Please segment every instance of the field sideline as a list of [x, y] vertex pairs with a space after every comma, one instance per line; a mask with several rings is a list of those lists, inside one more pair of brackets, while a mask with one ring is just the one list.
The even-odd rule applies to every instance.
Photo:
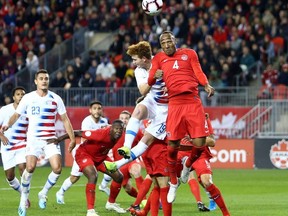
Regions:
[[[280, 216], [287, 215], [288, 197], [288, 174], [287, 170], [229, 170], [215, 169], [213, 178], [214, 182], [220, 189], [232, 216]], [[39, 209], [37, 195], [43, 186], [50, 171], [50, 168], [47, 167], [43, 168], [37, 168], [32, 180], [32, 188], [30, 194], [30, 198], [32, 205], [26, 215], [33, 216], [49, 216], [53, 215], [70, 216], [86, 216], [85, 191], [86, 178], [82, 177], [79, 182], [66, 193], [65, 199], [66, 205], [56, 205], [55, 194], [58, 189], [70, 172], [70, 168], [64, 168], [61, 176], [54, 188], [49, 191], [48, 198], [47, 209], [43, 210]], [[187, 216], [193, 215], [197, 216], [204, 215], [209, 215], [222, 216], [221, 212], [218, 207], [216, 211], [204, 213], [200, 213], [196, 207], [195, 200], [190, 191], [188, 185], [181, 185], [177, 193], [177, 197], [173, 207], [173, 215], [178, 216]], [[4, 176], [3, 167], [0, 176], [0, 205], [1, 211], [0, 215], [11, 216], [17, 215], [17, 209], [19, 202], [19, 196], [16, 192], [9, 188]], [[97, 186], [96, 195], [96, 209], [100, 216], [120, 215], [116, 213], [107, 211], [104, 207], [108, 197], [103, 193], [99, 191]], [[122, 189], [117, 201], [123, 208], [127, 208], [133, 201]], [[208, 205], [208, 198], [201, 188], [202, 201]], [[98, 183], [103, 178], [100, 173]], [[159, 215], [162, 215], [161, 210]], [[129, 215], [128, 213], [122, 215]]]

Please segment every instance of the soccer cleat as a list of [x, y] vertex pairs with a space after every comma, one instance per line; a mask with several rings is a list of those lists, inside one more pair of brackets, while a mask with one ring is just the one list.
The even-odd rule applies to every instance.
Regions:
[[185, 165], [188, 158], [189, 157], [185, 157], [184, 159], [183, 157], [183, 170], [182, 168], [180, 179], [182, 183], [187, 183], [189, 176], [190, 170], [191, 172], [190, 166], [189, 168]]
[[105, 167], [108, 172], [112, 173], [116, 171], [117, 171], [117, 166], [115, 162], [105, 161], [103, 162]]
[[174, 201], [176, 197], [176, 192], [180, 184], [178, 179], [178, 181], [176, 185], [169, 182], [170, 188], [169, 186], [169, 190], [167, 196], [167, 202], [170, 203], [174, 202]]
[[106, 205], [105, 206], [106, 210], [114, 211], [121, 214], [122, 213], [126, 213], [126, 210], [122, 209], [124, 208], [121, 208], [119, 204], [115, 203], [111, 203], [107, 201]]
[[204, 212], [209, 211], [211, 210], [207, 207], [201, 202], [197, 202], [197, 204], [199, 211]]
[[39, 192], [38, 195], [39, 203], [38, 201], [39, 206], [41, 209], [45, 209], [46, 208], [47, 200], [47, 196], [42, 194]]
[[96, 213], [94, 209], [89, 209], [91, 210], [87, 210], [87, 212], [86, 216], [99, 216], [97, 212]]
[[30, 208], [31, 204], [29, 199], [27, 199], [25, 203], [25, 207], [26, 209]]
[[61, 194], [58, 190], [56, 193], [56, 202], [59, 204], [65, 204], [64, 199], [64, 194]]
[[211, 211], [216, 210], [217, 206], [214, 200], [212, 199], [210, 199], [209, 206], [209, 210]]
[[130, 148], [126, 147], [127, 146], [122, 146], [122, 147], [117, 149], [119, 155], [123, 156], [125, 159], [130, 159], [131, 155], [131, 151]]
[[98, 188], [100, 191], [106, 193], [107, 196], [110, 196], [110, 188], [106, 187], [102, 187], [101, 184], [100, 184]]
[[140, 206], [138, 205], [132, 205], [126, 210], [129, 211], [131, 215], [136, 215], [136, 211], [140, 211]]
[[25, 206], [24, 208], [20, 206], [18, 208], [18, 215], [21, 216], [26, 216], [26, 210]]

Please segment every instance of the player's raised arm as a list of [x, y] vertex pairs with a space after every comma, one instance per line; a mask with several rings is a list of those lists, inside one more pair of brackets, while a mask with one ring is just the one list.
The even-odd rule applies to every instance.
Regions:
[[75, 136], [73, 130], [71, 123], [67, 115], [67, 113], [65, 113], [61, 115], [61, 120], [62, 120], [67, 133], [68, 133], [70, 139], [70, 143], [68, 149], [69, 152], [71, 152], [74, 148], [76, 144]]

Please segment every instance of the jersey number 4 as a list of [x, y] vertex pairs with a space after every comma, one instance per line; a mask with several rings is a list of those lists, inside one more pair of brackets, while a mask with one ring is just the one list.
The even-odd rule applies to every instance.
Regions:
[[178, 61], [176, 60], [173, 65], [173, 69], [179, 69]]

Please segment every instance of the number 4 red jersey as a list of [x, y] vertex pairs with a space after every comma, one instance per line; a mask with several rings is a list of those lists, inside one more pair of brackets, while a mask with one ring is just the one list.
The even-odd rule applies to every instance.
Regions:
[[169, 103], [174, 100], [178, 101], [183, 99], [187, 101], [189, 99], [189, 95], [187, 99], [187, 94], [193, 96], [191, 99], [196, 96], [198, 98], [198, 85], [200, 84], [203, 86], [209, 83], [206, 76], [203, 72], [197, 55], [195, 51], [191, 49], [184, 48], [180, 48], [171, 56], [167, 56], [163, 51], [156, 54], [152, 60], [152, 67], [149, 73], [148, 84], [151, 85], [155, 83], [154, 75], [158, 69], [163, 70], [163, 79], [166, 84], [168, 91]]

